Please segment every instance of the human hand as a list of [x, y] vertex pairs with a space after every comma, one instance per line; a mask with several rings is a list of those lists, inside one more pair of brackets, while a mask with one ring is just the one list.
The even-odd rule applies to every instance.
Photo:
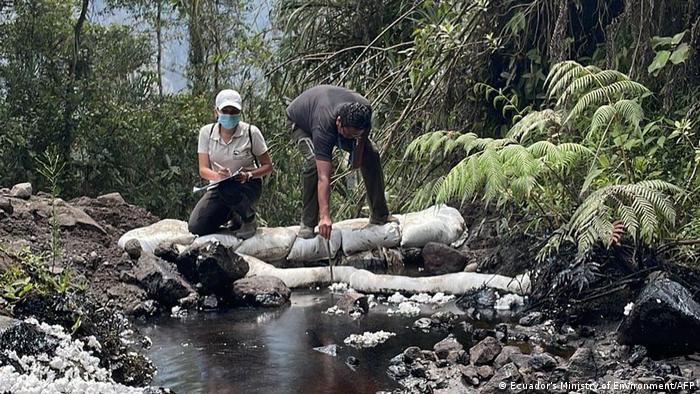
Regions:
[[319, 222], [319, 234], [323, 237], [327, 239], [330, 239], [330, 237], [332, 229], [332, 222], [330, 218], [331, 217], [322, 217]]
[[233, 178], [240, 183], [245, 183], [251, 179], [252, 177], [252, 173], [250, 172], [241, 172]]
[[231, 176], [231, 172], [229, 169], [225, 168], [220, 168], [217, 172], [218, 180], [219, 180], [227, 178]]

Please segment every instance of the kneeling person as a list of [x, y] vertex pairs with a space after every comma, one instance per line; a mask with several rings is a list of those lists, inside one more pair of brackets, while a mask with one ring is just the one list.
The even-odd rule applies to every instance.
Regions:
[[256, 126], [241, 121], [242, 101], [237, 91], [227, 89], [220, 92], [216, 98], [215, 114], [218, 122], [204, 126], [199, 130], [198, 153], [199, 176], [212, 182], [227, 178], [240, 169], [240, 174], [217, 185], [203, 195], [189, 217], [189, 231], [198, 235], [204, 235], [214, 233], [227, 222], [243, 222], [235, 233], [237, 237], [245, 239], [253, 236], [257, 228], [254, 206], [261, 196], [262, 190], [262, 177], [273, 170], [272, 162], [268, 152], [268, 148], [261, 132]]

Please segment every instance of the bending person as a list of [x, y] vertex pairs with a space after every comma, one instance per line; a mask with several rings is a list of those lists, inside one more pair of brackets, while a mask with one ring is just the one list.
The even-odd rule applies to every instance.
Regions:
[[254, 206], [261, 196], [262, 188], [262, 177], [272, 171], [273, 167], [266, 143], [260, 130], [255, 126], [241, 121], [242, 101], [238, 92], [228, 89], [218, 93], [215, 102], [215, 113], [218, 122], [201, 127], [199, 132], [198, 151], [199, 176], [212, 182], [227, 178], [240, 170], [238, 175], [217, 185], [203, 195], [189, 217], [189, 232], [199, 235], [211, 234], [218, 231], [221, 226], [227, 223], [238, 223], [238, 225], [229, 225], [237, 237], [245, 239], [253, 236], [257, 229]]
[[369, 101], [358, 93], [341, 87], [329, 85], [320, 85], [307, 90], [294, 99], [286, 110], [293, 138], [305, 159], [302, 175], [303, 183], [303, 210], [299, 235], [302, 239], [314, 237], [314, 227], [318, 224], [320, 235], [329, 239], [332, 227], [329, 203], [330, 199], [330, 181], [332, 172], [331, 159], [334, 146], [349, 152], [353, 168], [360, 168], [367, 191], [370, 210], [370, 223], [379, 225], [396, 219], [390, 216], [385, 196], [384, 178], [379, 154], [369, 138], [372, 110]]

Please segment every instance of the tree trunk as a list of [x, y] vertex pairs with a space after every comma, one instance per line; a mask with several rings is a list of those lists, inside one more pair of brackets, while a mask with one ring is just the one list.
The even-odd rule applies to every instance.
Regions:
[[189, 31], [189, 64], [191, 73], [192, 93], [199, 94], [206, 90], [205, 67], [205, 54], [202, 31], [201, 20], [201, 0], [192, 0], [190, 4], [188, 29]]
[[568, 49], [565, 41], [567, 25], [568, 25], [568, 16], [569, 0], [560, 0], [558, 16], [556, 21], [554, 31], [550, 40], [549, 51], [549, 57], [552, 64], [568, 59]]
[[162, 75], [162, 67], [161, 63], [162, 59], [162, 47], [161, 28], [162, 6], [162, 0], [158, 0], [157, 3], [156, 28], [157, 48], [157, 76], [159, 92], [159, 96], [162, 98], [163, 94]]

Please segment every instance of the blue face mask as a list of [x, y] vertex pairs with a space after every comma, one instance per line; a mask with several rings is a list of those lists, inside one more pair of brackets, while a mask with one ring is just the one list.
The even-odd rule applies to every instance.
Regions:
[[219, 114], [218, 119], [218, 123], [224, 128], [228, 129], [232, 129], [236, 127], [240, 121], [241, 115], [239, 115]]

